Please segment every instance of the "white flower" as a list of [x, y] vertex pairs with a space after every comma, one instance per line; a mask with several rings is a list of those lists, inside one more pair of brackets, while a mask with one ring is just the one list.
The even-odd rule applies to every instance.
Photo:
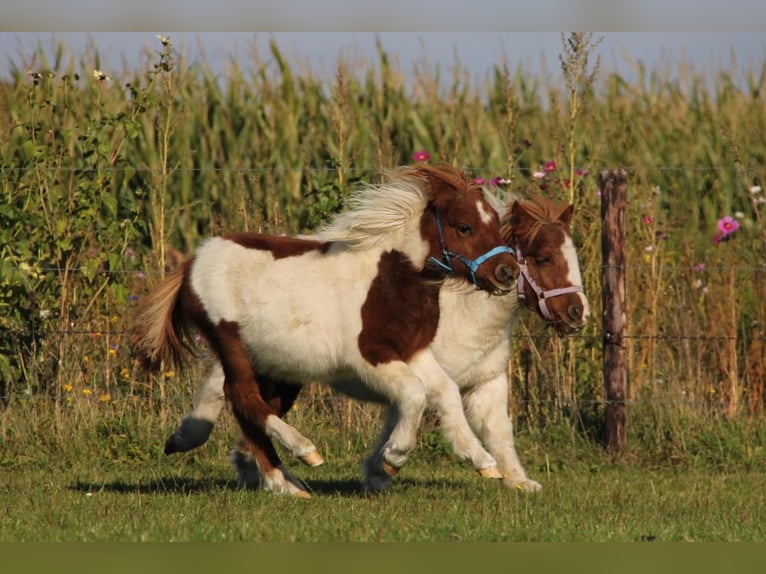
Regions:
[[98, 80], [101, 81], [111, 81], [110, 77], [108, 76], [100, 70], [94, 70], [93, 73], [93, 77]]
[[755, 185], [757, 186], [752, 186], [749, 191], [750, 191], [750, 193], [754, 195], [760, 193], [762, 190], [761, 186], [759, 186]]
[[738, 219], [743, 219], [745, 216], [744, 212], [738, 211], [736, 213], [735, 211], [734, 217]]
[[167, 37], [163, 35], [157, 35], [156, 38], [159, 39], [163, 46], [168, 47], [168, 46], [172, 46], [171, 40]]
[[535, 179], [541, 179], [545, 177], [545, 172], [541, 171], [536, 171], [532, 174]]

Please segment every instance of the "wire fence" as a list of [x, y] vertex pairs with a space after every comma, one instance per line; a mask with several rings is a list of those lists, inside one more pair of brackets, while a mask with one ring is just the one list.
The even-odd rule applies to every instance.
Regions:
[[[745, 336], [741, 335], [688, 332], [641, 332], [640, 327], [633, 329], [629, 322], [627, 331], [621, 338], [621, 344], [638, 343], [721, 343], [743, 345], [766, 342], [766, 328], [752, 331]], [[39, 322], [45, 328], [11, 328], [0, 326], [0, 334], [15, 337], [108, 337], [118, 345], [129, 333], [123, 328], [78, 327], [74, 324], [69, 328], [57, 327], [52, 320]], [[179, 166], [172, 168], [174, 173], [195, 172], [252, 174], [301, 172], [332, 173], [340, 171], [355, 173], [374, 173], [378, 168], [353, 166], [341, 168], [273, 167], [188, 167]], [[761, 170], [762, 166], [745, 166], [645, 165], [621, 167], [626, 172], [658, 171], [663, 172], [717, 172], [752, 173]], [[511, 403], [517, 405], [539, 404], [555, 405], [560, 408], [574, 407], [603, 406], [608, 402], [605, 398], [537, 397], [532, 399], [512, 393]], [[626, 405], [671, 403], [676, 405], [703, 406], [724, 402], [705, 397], [689, 397], [677, 391], [671, 398], [645, 396], [637, 399], [628, 397], [623, 401]], [[639, 273], [649, 271], [659, 274], [676, 274], [682, 272], [695, 272], [699, 270], [696, 265], [671, 264], [659, 261], [649, 264], [638, 261], [621, 266], [624, 270]], [[752, 275], [755, 282], [763, 280], [757, 276], [766, 273], [766, 262], [743, 264], [734, 261], [730, 264], [711, 264], [704, 266], [707, 273], [735, 273]], [[595, 316], [586, 331], [568, 335], [570, 339], [590, 349], [603, 345], [607, 338]], [[153, 278], [163, 273], [157, 269], [98, 269], [96, 275], [142, 278]], [[63, 274], [94, 273], [90, 268], [44, 265], [33, 270], [40, 274]], [[21, 391], [0, 396], [0, 400], [38, 400], [57, 399], [47, 394], [28, 392], [23, 385], [16, 385]], [[558, 336], [549, 330], [533, 333], [516, 331], [512, 336], [514, 341], [532, 340], [539, 342], [557, 340]], [[110, 167], [97, 170], [55, 168], [59, 171], [69, 171], [84, 175], [90, 171], [119, 172], [131, 171], [161, 173], [160, 169]], [[157, 401], [156, 397], [132, 395], [128, 396], [114, 395], [113, 402]], [[0, 264], [0, 273], [21, 273], [29, 270], [15, 265]], [[163, 396], [161, 400], [188, 403], [191, 398], [185, 393], [183, 396]], [[312, 396], [309, 400], [331, 401], [348, 399], [332, 396]], [[533, 169], [514, 168], [514, 172], [531, 176]], [[490, 171], [489, 167], [473, 166], [467, 172]], [[129, 311], [130, 301], [125, 306], [114, 310], [118, 315]], [[0, 172], [26, 170], [31, 168], [3, 168]], [[643, 286], [628, 284], [628, 293]], [[597, 268], [602, 271], [611, 266], [602, 265]], [[654, 383], [647, 379], [644, 384], [651, 387]], [[766, 317], [759, 317], [760, 321], [766, 325]], [[128, 299], [139, 297], [133, 294]]]

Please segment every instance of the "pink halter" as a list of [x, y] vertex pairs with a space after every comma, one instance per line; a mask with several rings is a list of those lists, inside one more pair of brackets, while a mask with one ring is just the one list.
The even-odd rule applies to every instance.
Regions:
[[520, 249], [516, 248], [520, 273], [517, 283], [518, 295], [519, 299], [526, 301], [526, 296], [524, 292], [524, 281], [528, 282], [537, 296], [541, 314], [549, 323], [553, 323], [553, 318], [547, 306], [546, 300], [550, 298], [570, 293], [580, 292], [584, 292], [584, 288], [580, 285], [573, 285], [544, 291], [530, 275], [526, 261]]

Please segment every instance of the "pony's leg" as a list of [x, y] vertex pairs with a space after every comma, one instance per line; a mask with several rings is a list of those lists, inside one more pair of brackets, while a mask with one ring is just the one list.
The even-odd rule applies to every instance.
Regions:
[[410, 453], [416, 445], [418, 428], [426, 405], [426, 396], [425, 389], [421, 380], [406, 363], [397, 361], [378, 365], [371, 371], [368, 384], [373, 385], [375, 391], [387, 397], [396, 410], [397, 416], [388, 419], [378, 447], [373, 454], [364, 463], [366, 479], [374, 476], [393, 475], [406, 463]]
[[220, 362], [215, 361], [207, 376], [198, 390], [192, 410], [187, 413], [171, 436], [167, 439], [164, 449], [165, 454], [171, 454], [177, 452], [185, 452], [203, 445], [208, 439], [225, 403], [224, 390], [224, 373]]
[[253, 489], [262, 488], [267, 491], [279, 494], [286, 494], [303, 498], [310, 498], [310, 494], [302, 482], [290, 474], [279, 458], [269, 437], [263, 432], [246, 421], [241, 421], [240, 425], [243, 429], [244, 435], [239, 444], [231, 453], [231, 462], [237, 473], [239, 484], [244, 487]]
[[[266, 436], [260, 434], [257, 441], [247, 441], [241, 440], [238, 446], [231, 452], [231, 462], [237, 472], [239, 484], [248, 488], [255, 488], [262, 487], [266, 490], [274, 492], [290, 494], [302, 497], [309, 497], [301, 481], [293, 477], [282, 464], [278, 464], [270, 473], [264, 472], [263, 467], [268, 466], [258, 462], [262, 457], [267, 456], [271, 445]], [[302, 387], [297, 385], [283, 383], [259, 376], [258, 380], [265, 400], [282, 417], [290, 410]], [[317, 451], [313, 451], [313, 462], [308, 459], [300, 459], [305, 463], [315, 467], [324, 461]]]
[[429, 405], [434, 408], [439, 418], [441, 431], [450, 443], [454, 453], [458, 458], [468, 461], [483, 476], [489, 478], [502, 478], [496, 459], [485, 449], [467, 421], [459, 388], [444, 370], [429, 350], [417, 355], [410, 364], [420, 376], [426, 389]]
[[281, 420], [292, 407], [302, 387], [297, 384], [291, 384], [259, 376], [258, 380], [263, 395], [269, 406], [276, 411], [279, 417], [278, 419], [269, 418], [265, 429], [268, 436], [283, 445], [291, 445], [289, 448], [292, 454], [305, 464], [309, 466], [318, 466], [323, 464], [324, 460], [317, 450], [314, 444], [291, 425]]
[[386, 410], [386, 416], [384, 426], [379, 436], [378, 441], [372, 453], [362, 462], [362, 469], [364, 477], [363, 484], [364, 490], [373, 491], [382, 491], [391, 488], [392, 484], [391, 476], [396, 472], [390, 468], [387, 469], [383, 456], [383, 449], [388, 443], [391, 433], [399, 421], [399, 411], [395, 405], [389, 405]]
[[322, 458], [317, 459], [316, 448], [312, 442], [279, 418], [279, 413], [264, 400], [255, 375], [255, 371], [246, 348], [239, 336], [237, 324], [222, 321], [217, 327], [213, 345], [221, 361], [224, 373], [224, 394], [231, 403], [233, 412], [246, 438], [260, 445], [262, 439], [259, 435], [261, 431], [269, 438], [275, 438], [289, 451], [308, 464], [318, 465]]
[[463, 399], [466, 415], [471, 426], [497, 460], [499, 469], [502, 474], [504, 485], [529, 492], [541, 490], [542, 486], [537, 482], [528, 478], [516, 451], [513, 434], [513, 425], [508, 413], [508, 382], [506, 373], [502, 373], [487, 382], [479, 384], [466, 393]]

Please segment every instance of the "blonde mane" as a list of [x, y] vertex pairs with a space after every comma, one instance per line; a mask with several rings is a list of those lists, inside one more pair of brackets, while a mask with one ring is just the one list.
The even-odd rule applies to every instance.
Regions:
[[433, 181], [437, 180], [448, 186], [459, 189], [468, 187], [470, 183], [463, 173], [448, 165], [422, 165], [383, 172], [386, 180], [383, 184], [366, 184], [347, 199], [347, 209], [339, 214], [316, 234], [321, 241], [344, 242], [352, 249], [361, 250], [375, 247], [393, 245], [416, 233], [420, 225], [420, 218], [434, 194]]

